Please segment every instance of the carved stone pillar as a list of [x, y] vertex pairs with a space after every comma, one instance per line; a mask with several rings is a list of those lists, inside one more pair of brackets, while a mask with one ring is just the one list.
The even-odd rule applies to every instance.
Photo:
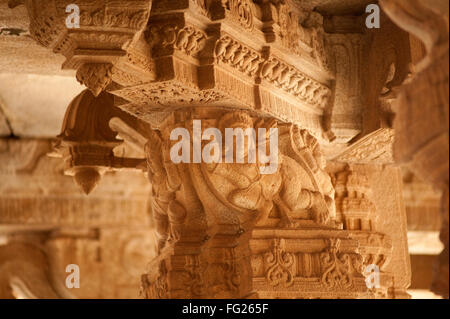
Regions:
[[371, 287], [378, 298], [391, 298], [395, 299], [410, 298], [406, 291], [410, 284], [410, 268], [406, 232], [406, 216], [401, 195], [401, 180], [400, 171], [393, 167], [382, 167], [375, 164], [340, 163], [335, 162], [329, 164], [327, 168], [331, 175], [336, 191], [336, 200], [337, 220], [343, 223], [343, 228], [349, 232], [352, 238], [357, 239], [359, 243], [359, 247], [366, 270], [365, 275], [369, 276], [375, 265], [380, 272], [379, 287]]
[[[361, 35], [326, 37], [322, 15], [304, 8], [294, 1], [258, 0], [198, 0], [180, 1], [166, 0], [122, 2], [97, 1], [92, 5], [81, 5], [81, 30], [68, 30], [61, 26], [64, 14], [56, 1], [28, 0], [26, 4], [32, 18], [32, 34], [41, 43], [68, 57], [65, 67], [77, 69], [77, 78], [94, 93], [85, 92], [71, 103], [58, 150], [66, 158], [66, 172], [72, 174], [87, 192], [98, 182], [99, 172], [105, 169], [136, 168], [147, 170], [152, 186], [152, 213], [156, 228], [158, 256], [150, 263], [147, 274], [142, 276], [142, 293], [148, 298], [373, 298], [381, 294], [367, 287], [363, 271], [368, 262], [383, 267], [389, 253], [389, 238], [375, 231], [372, 207], [366, 197], [369, 187], [355, 175], [356, 182], [346, 182], [342, 203], [347, 202], [348, 208], [336, 214], [335, 193], [319, 144], [336, 142], [344, 145], [362, 131], [360, 87], [354, 87], [362, 70], [358, 62], [346, 69], [346, 63], [361, 56], [364, 43]], [[255, 129], [260, 138], [260, 129], [270, 132], [249, 149], [273, 149], [272, 129], [277, 129], [278, 150], [274, 159], [275, 171], [263, 174], [267, 168], [262, 156], [253, 156], [249, 150], [243, 156], [244, 163], [228, 163], [223, 159], [230, 144], [222, 142], [216, 149], [196, 134], [215, 127], [223, 138], [228, 128]], [[142, 161], [116, 157], [114, 151], [118, 129], [122, 135], [129, 133], [138, 140], [146, 139], [147, 166]], [[176, 129], [193, 138], [186, 143], [189, 161], [175, 162], [170, 152], [177, 143], [171, 136]], [[391, 130], [380, 130], [358, 141], [362, 144], [376, 144], [378, 139], [391, 141]], [[208, 145], [220, 154], [221, 162], [201, 162], [201, 154]], [[408, 281], [403, 279], [401, 286], [385, 284], [381, 296], [386, 297], [386, 289], [403, 291]], [[370, 149], [349, 157], [374, 155]], [[117, 116], [124, 122], [120, 125], [108, 125]], [[381, 158], [385, 150], [383, 146], [374, 148]], [[397, 201], [393, 200], [396, 213], [401, 212]], [[92, 130], [84, 131], [86, 118]], [[49, 9], [39, 12], [33, 4]], [[247, 137], [242, 144], [249, 146], [251, 138]], [[129, 119], [130, 114], [141, 121]], [[401, 246], [398, 256], [403, 259]]]
[[399, 99], [396, 106], [396, 118], [394, 125], [396, 136], [394, 151], [396, 162], [408, 165], [419, 177], [443, 191], [442, 204], [442, 222], [441, 239], [445, 247], [436, 266], [436, 271], [432, 291], [448, 298], [449, 294], [449, 268], [448, 264], [449, 254], [448, 242], [449, 212], [449, 183], [448, 179], [449, 171], [449, 72], [449, 17], [447, 1], [430, 1], [404, 0], [400, 1], [382, 0], [381, 4], [388, 15], [395, 23], [422, 41], [426, 49], [426, 55], [418, 65], [416, 74], [400, 87]]
[[[159, 255], [149, 266], [149, 273], [143, 276], [143, 292], [147, 298], [330, 298], [342, 297], [353, 298], [373, 296], [366, 286], [363, 270], [363, 259], [360, 253], [358, 240], [354, 238], [335, 221], [334, 190], [330, 177], [324, 170], [324, 161], [316, 139], [296, 125], [278, 123], [272, 119], [253, 117], [246, 111], [233, 112], [201, 108], [187, 112], [178, 112], [166, 119], [160, 130], [152, 133], [147, 149], [149, 176], [152, 183], [152, 209], [159, 239]], [[265, 135], [262, 140], [258, 137], [258, 150], [264, 143], [273, 148], [273, 141], [279, 141], [275, 172], [268, 174], [260, 173], [265, 166], [260, 157], [253, 163], [226, 163], [225, 155], [229, 146], [221, 141], [221, 153], [219, 163], [185, 163], [175, 164], [169, 156], [176, 141], [171, 141], [171, 132], [177, 128], [187, 129], [192, 137], [196, 134], [195, 121], [202, 121], [199, 129], [218, 128], [224, 137], [226, 128], [261, 129], [277, 128], [279, 135], [277, 139]], [[195, 158], [195, 148], [200, 146], [204, 153], [208, 143], [194, 138], [188, 142], [188, 154]], [[252, 154], [245, 152], [245, 159], [251, 158]], [[248, 147], [249, 137], [244, 144]]]

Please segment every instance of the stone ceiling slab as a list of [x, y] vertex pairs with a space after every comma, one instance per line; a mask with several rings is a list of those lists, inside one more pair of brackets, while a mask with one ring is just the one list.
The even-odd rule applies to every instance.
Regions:
[[[84, 89], [74, 78], [59, 76], [27, 75], [13, 74], [0, 74], [0, 99], [4, 114], [9, 121], [13, 135], [21, 137], [53, 137], [60, 133], [60, 130], [66, 109], [71, 100]], [[2, 118], [0, 112], [0, 129], [7, 123], [2, 124]], [[3, 134], [9, 134], [7, 130], [0, 132]]]

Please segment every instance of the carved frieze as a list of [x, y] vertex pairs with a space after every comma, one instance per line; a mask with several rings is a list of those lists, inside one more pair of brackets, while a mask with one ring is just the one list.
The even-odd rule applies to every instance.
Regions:
[[222, 4], [226, 10], [230, 14], [231, 18], [237, 22], [243, 27], [248, 30], [252, 30], [254, 26], [254, 3], [250, 0], [222, 0]]
[[261, 54], [242, 44], [226, 34], [217, 41], [215, 49], [215, 58], [218, 63], [222, 63], [228, 65], [233, 68], [245, 74], [254, 79], [258, 72], [262, 63], [262, 58]]
[[285, 243], [284, 239], [274, 239], [273, 250], [265, 254], [265, 261], [267, 264], [268, 269], [266, 275], [267, 280], [270, 285], [276, 287], [280, 285], [287, 287], [292, 286], [294, 278], [292, 267], [294, 263], [294, 255], [285, 251]]
[[274, 86], [281, 89], [286, 92], [293, 95], [301, 101], [319, 110], [323, 110], [327, 107], [329, 98], [331, 97], [331, 90], [326, 86], [310, 78], [295, 68], [292, 67], [273, 57], [269, 57], [263, 64], [261, 71], [261, 78]]
[[332, 298], [338, 290], [341, 297], [354, 298], [375, 298], [366, 286], [363, 274], [363, 258], [358, 249], [358, 245], [356, 240], [348, 238], [346, 231], [337, 231], [323, 228], [315, 229], [305, 227], [309, 232], [294, 232], [287, 230], [273, 230], [265, 228], [259, 228], [254, 230], [250, 245], [252, 252], [253, 286], [259, 293], [260, 298], [272, 297], [285, 298]]
[[391, 164], [394, 162], [393, 155], [394, 130], [386, 128], [385, 128], [372, 132], [374, 133], [369, 134], [351, 145], [343, 152], [334, 159], [336, 160], [334, 161], [365, 164], [364, 163]]
[[353, 273], [361, 274], [363, 270], [362, 257], [358, 255], [339, 253], [341, 241], [340, 239], [329, 239], [329, 247], [320, 256], [324, 271], [321, 278], [322, 281], [325, 286], [330, 289], [344, 289], [342, 290], [350, 289], [354, 284]]
[[152, 49], [153, 57], [157, 57], [162, 55], [166, 52], [170, 54], [173, 49], [179, 50], [187, 55], [191, 56], [195, 55], [202, 50], [205, 44], [207, 36], [204, 32], [193, 26], [188, 25], [188, 26], [181, 27], [174, 23], [169, 23], [166, 22], [162, 23], [151, 23], [148, 27], [146, 33], [146, 38]]
[[[332, 77], [317, 57], [323, 57], [327, 50], [321, 30], [321, 19], [319, 14], [305, 14], [290, 2], [268, 2], [244, 0], [210, 1], [203, 0], [181, 2], [137, 0], [126, 5], [101, 1], [80, 5], [81, 17], [79, 29], [70, 29], [64, 26], [66, 15], [62, 2], [55, 6], [35, 0], [26, 3], [33, 21], [43, 21], [51, 30], [30, 26], [34, 31], [44, 33], [41, 37], [35, 36], [48, 47], [66, 56], [67, 60], [63, 67], [77, 69], [77, 79], [90, 88], [95, 95], [108, 91], [127, 101], [120, 104], [128, 111], [140, 107], [140, 118], [149, 118], [152, 112], [161, 111], [165, 106], [188, 107], [197, 102], [205, 106], [220, 105], [249, 110], [285, 121], [291, 121], [311, 130], [317, 137], [322, 138], [323, 118], [332, 96]], [[281, 44], [266, 36], [268, 25], [273, 25]], [[42, 12], [36, 12], [32, 4], [43, 6]], [[50, 38], [44, 41], [44, 35]]]

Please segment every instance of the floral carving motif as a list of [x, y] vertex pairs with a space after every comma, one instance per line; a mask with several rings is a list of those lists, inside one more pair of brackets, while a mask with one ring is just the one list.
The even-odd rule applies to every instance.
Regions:
[[203, 49], [206, 42], [206, 37], [205, 33], [191, 26], [188, 26], [181, 28], [173, 24], [167, 24], [165, 25], [153, 25], [148, 28], [147, 35], [148, 42], [155, 48], [168, 48], [172, 47], [185, 53], [188, 55], [195, 55]]
[[360, 272], [362, 267], [362, 257], [359, 255], [344, 253], [339, 253], [341, 243], [341, 239], [329, 239], [329, 247], [326, 252], [321, 254], [321, 262], [324, 270], [321, 281], [328, 289], [348, 289], [352, 287], [354, 283], [354, 271]]
[[238, 21], [244, 28], [249, 29], [253, 29], [254, 25], [254, 20], [253, 5], [250, 0], [222, 0], [222, 4], [224, 5], [226, 9], [230, 11], [234, 19]]
[[95, 96], [98, 96], [101, 92], [105, 90], [108, 85], [112, 82], [112, 71], [113, 67], [112, 64], [104, 63], [89, 63], [85, 64], [78, 69], [76, 77], [79, 82], [89, 88]]
[[262, 62], [262, 58], [260, 54], [253, 50], [245, 46], [234, 40], [228, 36], [224, 36], [216, 43], [215, 54], [216, 60], [229, 65], [250, 76], [255, 76]]
[[292, 285], [294, 281], [294, 274], [292, 268], [294, 261], [294, 254], [285, 251], [285, 239], [274, 239], [273, 249], [272, 252], [267, 253], [265, 257], [266, 262], [269, 267], [266, 274], [266, 278], [271, 285], [275, 287], [281, 285], [285, 287], [288, 287]]
[[352, 145], [335, 159], [342, 162], [367, 163], [389, 164], [394, 162], [393, 155], [394, 133], [393, 129], [382, 128], [368, 135]]
[[178, 83], [162, 82], [157, 83], [145, 84], [124, 89], [114, 92], [114, 94], [134, 103], [142, 105], [151, 105], [153, 111], [160, 108], [164, 110], [168, 107], [175, 107], [192, 103], [203, 104], [223, 100], [227, 97], [222, 94], [213, 90], [198, 91]]
[[80, 17], [80, 23], [81, 27], [94, 26], [101, 26], [117, 28], [125, 28], [137, 30], [142, 29], [147, 21], [148, 17], [148, 10], [129, 11], [125, 11], [122, 9], [108, 10], [104, 9], [100, 9], [95, 11], [89, 11], [85, 10], [81, 12]]
[[275, 58], [271, 57], [263, 64], [261, 71], [261, 77], [265, 80], [279, 88], [284, 90], [302, 100], [317, 106], [322, 109], [326, 107], [332, 91], [324, 85], [308, 77], [296, 69]]

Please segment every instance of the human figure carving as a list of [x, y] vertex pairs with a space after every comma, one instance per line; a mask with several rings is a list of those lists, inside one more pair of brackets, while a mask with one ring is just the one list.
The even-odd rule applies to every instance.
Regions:
[[175, 198], [175, 193], [181, 186], [181, 181], [178, 174], [177, 167], [170, 161], [169, 148], [161, 139], [156, 131], [151, 131], [149, 142], [146, 146], [146, 151], [149, 170], [148, 175], [152, 185], [152, 194], [151, 198], [152, 216], [155, 224], [158, 241], [158, 252], [165, 246], [166, 242], [171, 242], [179, 240], [179, 228], [182, 224], [186, 215], [185, 209]]

